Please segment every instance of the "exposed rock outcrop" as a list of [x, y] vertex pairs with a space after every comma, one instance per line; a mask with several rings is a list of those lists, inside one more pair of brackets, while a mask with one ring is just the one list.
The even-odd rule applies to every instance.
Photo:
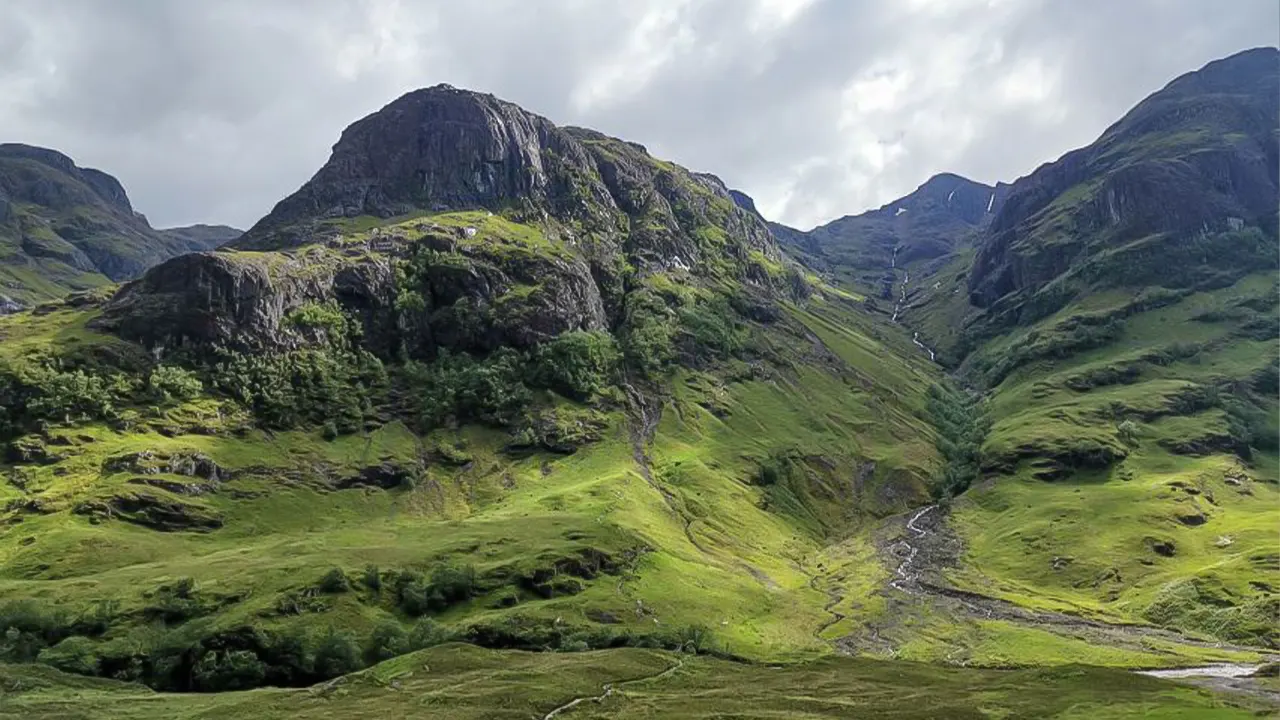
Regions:
[[[244, 350], [288, 350], [324, 341], [324, 332], [289, 321], [292, 314], [311, 304], [336, 305], [362, 322], [361, 343], [378, 354], [404, 347], [413, 355], [431, 355], [438, 348], [486, 352], [501, 346], [528, 347], [568, 330], [608, 330], [622, 319], [624, 295], [637, 278], [657, 272], [679, 272], [684, 282], [742, 282], [770, 294], [775, 281], [770, 269], [783, 260], [762, 218], [737, 206], [721, 181], [650, 157], [643, 147], [580, 128], [564, 128], [494, 97], [441, 85], [409, 93], [346, 129], [321, 171], [223, 252], [188, 255], [169, 261], [124, 287], [108, 305], [97, 324], [154, 348], [192, 343], [221, 345]], [[354, 232], [346, 220], [369, 215], [397, 225], [357, 248], [344, 244]], [[474, 225], [445, 225], [412, 216], [479, 210]], [[395, 256], [411, 260], [412, 273], [398, 272]]]

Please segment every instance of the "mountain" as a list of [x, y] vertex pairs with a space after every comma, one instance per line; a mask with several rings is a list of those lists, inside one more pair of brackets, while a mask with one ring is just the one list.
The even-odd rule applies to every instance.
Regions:
[[1013, 182], [1003, 207], [973, 241], [976, 248], [951, 255], [904, 286], [900, 321], [975, 393], [989, 429], [967, 452], [951, 451], [952, 462], [977, 464], [972, 487], [953, 504], [950, 527], [966, 548], [960, 587], [1023, 603], [1042, 603], [1069, 613], [1120, 613], [1143, 622], [1274, 648], [1280, 643], [1271, 621], [1280, 606], [1272, 529], [1277, 522], [1280, 321], [1277, 154], [1280, 119], [1280, 50], [1264, 48], [1238, 53], [1178, 78], [1137, 105], [1097, 140]]
[[0, 306], [17, 307], [133, 277], [162, 260], [188, 251], [210, 249], [229, 236], [220, 232], [209, 235], [154, 230], [142, 215], [135, 212], [122, 185], [114, 177], [95, 169], [77, 167], [71, 159], [53, 150], [14, 143], [0, 144]]
[[214, 249], [231, 242], [243, 235], [243, 231], [229, 226], [219, 225], [196, 224], [194, 225], [157, 229], [158, 233], [187, 248], [186, 252], [196, 252], [204, 250]]
[[[1072, 152], [1017, 181], [987, 231], [968, 283], [974, 304], [1033, 319], [1054, 312], [1075, 295], [1103, 286], [1158, 284], [1193, 288], [1231, 282], [1244, 269], [1272, 268], [1276, 260], [1267, 241], [1277, 233], [1276, 203], [1280, 145], [1276, 107], [1280, 104], [1279, 51], [1261, 47], [1235, 55], [1178, 78], [1136, 106], [1091, 145]], [[1244, 227], [1257, 227], [1262, 235], [1254, 240], [1237, 234]]]
[[[493, 96], [441, 85], [411, 92], [346, 128], [322, 168], [245, 233], [219, 249], [167, 259], [110, 294], [83, 293], [0, 318], [0, 704], [29, 714], [262, 714], [279, 717], [358, 712], [490, 717], [498, 705], [522, 717], [575, 714], [845, 716], [854, 705], [872, 715], [1053, 717], [1105, 702], [1114, 715], [1234, 716], [1273, 709], [1265, 679], [1236, 679], [1200, 692], [1127, 671], [1225, 662], [1257, 666], [1276, 658], [1278, 449], [1280, 314], [1274, 264], [1255, 264], [1267, 215], [1238, 215], [1245, 201], [1213, 199], [1202, 237], [1219, 256], [1162, 274], [1036, 276], [1022, 259], [1055, 241], [1101, 266], [1142, 227], [1107, 233], [1082, 222], [1050, 238], [1034, 220], [997, 222], [1034, 205], [1028, 179], [995, 189], [943, 174], [900, 202], [843, 222], [858, 232], [789, 257], [810, 235], [767, 223], [746, 195], [601, 132], [562, 126]], [[1150, 116], [1154, 131], [1047, 202], [1052, 207], [1160, 147], [1196, 154], [1181, 124], [1194, 105], [1207, 117], [1233, 117], [1241, 95], [1195, 80], [1181, 101]], [[1265, 94], [1265, 67], [1244, 62], [1236, 80]], [[892, 307], [867, 294], [891, 273]], [[1229, 197], [1253, 197], [1243, 173]]]
[[964, 244], [970, 236], [985, 227], [1002, 207], [1009, 187], [1001, 182], [993, 187], [974, 182], [954, 174], [944, 173], [932, 177], [910, 194], [876, 209], [854, 216], [845, 216], [807, 232], [777, 228], [775, 235], [810, 265], [836, 274], [844, 283], [872, 292], [885, 300], [893, 297], [894, 270], [945, 256]]
[[[880, 578], [875, 549], [819, 558], [834, 541], [929, 501], [940, 462], [925, 396], [938, 373], [899, 330], [883, 328], [864, 304], [785, 258], [761, 217], [739, 207], [719, 179], [651, 156], [642, 146], [582, 128], [564, 127], [489, 95], [438, 85], [409, 93], [344, 130], [324, 167], [242, 236], [221, 249], [169, 258], [105, 299], [81, 296], [0, 322], [0, 430], [11, 484], [0, 485], [0, 626], [16, 623], [51, 663], [73, 628], [57, 616], [5, 614], [5, 601], [57, 596], [47, 611], [99, 618], [70, 645], [85, 648], [89, 671], [176, 691], [311, 684], [377, 660], [450, 638], [505, 649], [678, 647], [760, 658], [827, 652], [816, 630], [832, 617], [819, 576], [862, 569]], [[882, 585], [877, 578], [856, 595], [860, 604]]]

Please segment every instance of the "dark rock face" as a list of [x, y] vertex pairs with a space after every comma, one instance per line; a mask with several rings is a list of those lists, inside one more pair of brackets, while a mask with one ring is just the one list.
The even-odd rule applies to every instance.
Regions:
[[[323, 335], [288, 323], [289, 314], [306, 305], [334, 303], [362, 321], [364, 346], [384, 356], [401, 346], [418, 356], [430, 356], [439, 347], [485, 353], [501, 346], [527, 347], [569, 330], [607, 330], [619, 322], [629, 282], [654, 272], [679, 272], [690, 282], [721, 281], [750, 284], [767, 296], [774, 283], [759, 258], [777, 263], [783, 260], [762, 218], [737, 206], [721, 180], [654, 159], [642, 147], [581, 128], [563, 128], [492, 96], [438, 86], [409, 93], [346, 129], [321, 171], [223, 252], [187, 255], [165, 263], [123, 288], [107, 306], [98, 325], [154, 348], [186, 343], [219, 344], [243, 350], [288, 350], [323, 341]], [[532, 245], [511, 245], [498, 236], [460, 226], [458, 235], [429, 219], [403, 221], [405, 214], [483, 210], [517, 224], [535, 238]], [[339, 249], [343, 232], [333, 221], [370, 215], [404, 222], [369, 243], [370, 253], [329, 252], [315, 245]], [[395, 261], [383, 254], [415, 258], [413, 279], [397, 274]], [[421, 298], [408, 313], [397, 301], [410, 293]]]
[[363, 468], [354, 475], [342, 478], [336, 481], [334, 485], [336, 489], [346, 489], [358, 487], [367, 487], [387, 490], [406, 486], [419, 474], [412, 468], [407, 468], [392, 462], [385, 462], [380, 464]]
[[108, 498], [81, 503], [73, 510], [76, 514], [88, 516], [93, 523], [117, 519], [164, 532], [192, 531], [197, 532], [208, 532], [223, 527], [224, 521], [218, 512], [196, 501], [180, 500], [161, 491], [142, 487], [134, 491], [123, 491]]
[[774, 224], [770, 227], [779, 241], [805, 259], [809, 265], [838, 273], [863, 288], [878, 290], [885, 298], [892, 296], [892, 268], [944, 256], [976, 237], [1001, 208], [1009, 186], [1002, 183], [992, 187], [946, 172], [931, 178], [910, 194], [876, 209], [854, 216], [846, 216], [806, 232]]
[[627, 231], [627, 218], [646, 217], [648, 226], [660, 226], [687, 237], [708, 224], [737, 235], [751, 248], [776, 254], [759, 215], [737, 208], [725, 186], [715, 176], [692, 173], [650, 157], [643, 147], [580, 128], [565, 128], [492, 96], [441, 85], [409, 93], [345, 130], [326, 164], [298, 191], [281, 202], [233, 245], [238, 248], [278, 248], [310, 240], [287, 231], [293, 226], [319, 219], [368, 215], [387, 218], [412, 212], [487, 208], [497, 212], [514, 206], [526, 210], [529, 219], [549, 218], [576, 223], [605, 240], [621, 240]]
[[584, 167], [587, 161], [581, 149], [549, 121], [496, 98], [441, 85], [410, 93], [346, 129], [326, 165], [299, 191], [279, 203], [272, 212], [249, 231], [242, 246], [256, 242], [272, 228], [307, 219], [367, 215], [390, 217], [421, 209], [497, 207], [502, 201], [527, 198], [536, 203], [547, 199], [552, 182], [543, 153], [550, 150], [572, 166]]
[[[1009, 295], [1024, 298], [1066, 275], [1078, 276], [1080, 283], [1133, 283], [1171, 281], [1169, 273], [1180, 265], [1212, 265], [1216, 252], [1206, 246], [1207, 238], [1246, 226], [1260, 227], [1265, 235], [1275, 236], [1280, 152], [1275, 129], [1280, 122], [1280, 50], [1264, 48], [1237, 54], [1180, 77], [1139, 104], [1092, 145], [1070, 153], [1017, 181], [986, 233], [968, 282], [972, 302], [986, 308]], [[1136, 244], [1108, 260], [1095, 257], [1103, 250], [1122, 248], [1128, 243]], [[1037, 315], [1054, 310], [1053, 302], [1042, 302]]]
[[122, 289], [107, 307], [100, 326], [155, 348], [188, 343], [225, 345], [245, 350], [298, 348], [308, 344], [315, 338], [306, 328], [291, 328], [285, 323], [288, 313], [312, 302], [322, 302], [334, 296], [336, 286], [343, 288], [343, 296], [363, 303], [366, 308], [384, 308], [391, 302], [388, 294], [395, 281], [389, 264], [372, 262], [355, 267], [341, 268], [308, 266], [300, 260], [281, 257], [278, 265], [255, 257], [216, 253], [196, 253], [173, 259]]

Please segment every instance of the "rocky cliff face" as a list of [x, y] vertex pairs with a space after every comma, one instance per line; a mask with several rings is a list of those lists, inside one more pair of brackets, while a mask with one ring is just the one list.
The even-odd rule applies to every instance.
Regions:
[[[308, 304], [333, 302], [365, 319], [365, 343], [381, 353], [398, 344], [427, 355], [442, 347], [483, 352], [505, 345], [524, 347], [570, 329], [608, 329], [625, 320], [625, 297], [655, 275], [670, 275], [683, 284], [746, 288], [763, 295], [773, 294], [782, 257], [761, 217], [738, 207], [721, 181], [651, 157], [643, 147], [582, 128], [563, 128], [494, 97], [441, 85], [407, 94], [345, 130], [327, 163], [303, 186], [230, 246], [231, 251], [268, 251], [266, 255], [204, 254], [170, 261], [123, 289], [106, 310], [102, 323], [152, 346], [214, 342], [250, 349], [289, 348], [308, 340], [284, 322], [290, 312]], [[413, 296], [411, 316], [391, 307], [408, 294]]]
[[[987, 230], [968, 283], [973, 303], [985, 307], [997, 304], [1016, 312], [1039, 293], [1031, 308], [1036, 315], [1050, 312], [1079, 288], [1098, 283], [1193, 283], [1207, 279], [1217, 257], [1235, 263], [1234, 253], [1243, 241], [1229, 241], [1226, 254], [1210, 248], [1216, 237], [1251, 226], [1274, 238], [1276, 225], [1280, 70], [1280, 50], [1265, 48], [1240, 53], [1183, 76], [1143, 101], [1090, 146], [1072, 152], [1013, 183], [1008, 199]], [[1174, 277], [1178, 268], [1187, 264], [1210, 268], [1193, 278]]]
[[0, 299], [0, 311], [19, 309], [24, 305], [113, 281], [129, 279], [162, 260], [184, 252], [214, 247], [210, 238], [167, 234], [152, 229], [144, 217], [135, 212], [122, 185], [113, 177], [98, 170], [77, 167], [70, 158], [54, 150], [12, 143], [0, 145]]
[[773, 227], [775, 237], [808, 264], [836, 274], [856, 287], [888, 297], [892, 294], [892, 268], [902, 268], [912, 263], [943, 257], [964, 244], [986, 226], [1002, 207], [1009, 186], [1002, 183], [992, 187], [949, 173], [933, 176], [910, 194], [876, 209], [854, 216], [846, 216], [806, 232], [782, 226]]

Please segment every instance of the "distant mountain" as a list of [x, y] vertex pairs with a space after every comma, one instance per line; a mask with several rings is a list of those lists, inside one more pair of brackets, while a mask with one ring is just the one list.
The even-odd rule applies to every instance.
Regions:
[[838, 219], [807, 232], [781, 226], [774, 227], [775, 236], [808, 264], [832, 273], [847, 283], [889, 298], [894, 276], [892, 270], [913, 263], [942, 257], [959, 247], [975, 232], [983, 228], [1001, 208], [1009, 186], [1002, 183], [992, 187], [949, 173], [933, 176], [910, 194], [874, 210]]
[[[1091, 145], [1069, 153], [1014, 183], [983, 238], [967, 284], [974, 303], [1009, 321], [1030, 320], [1049, 314], [1090, 288], [1159, 284], [1169, 287], [1219, 286], [1233, 282], [1240, 274], [1275, 266], [1277, 174], [1280, 163], [1280, 50], [1261, 47], [1234, 55], [1177, 78], [1135, 107]], [[1251, 226], [1256, 234], [1238, 232]]]
[[192, 251], [206, 250], [222, 246], [240, 237], [244, 231], [230, 226], [220, 225], [195, 224], [195, 225], [167, 228], [156, 230], [161, 234], [185, 245]]
[[131, 278], [164, 259], [193, 250], [211, 249], [232, 236], [232, 230], [184, 228], [161, 232], [152, 228], [142, 214], [135, 212], [120, 181], [102, 171], [76, 166], [72, 159], [54, 150], [20, 144], [0, 144], [0, 311], [14, 309], [76, 291]]

